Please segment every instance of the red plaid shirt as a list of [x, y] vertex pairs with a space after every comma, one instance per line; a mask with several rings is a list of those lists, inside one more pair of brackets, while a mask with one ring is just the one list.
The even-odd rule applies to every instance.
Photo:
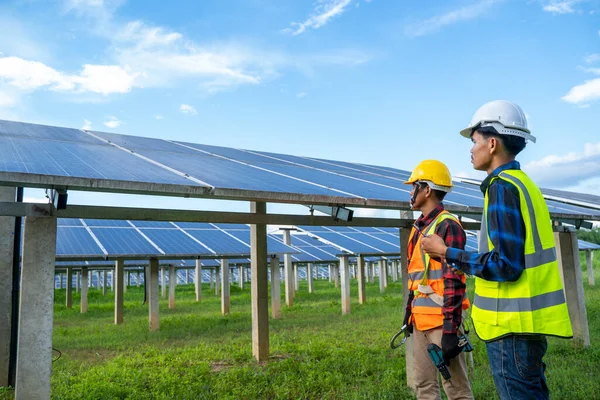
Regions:
[[[466, 294], [466, 285], [461, 281], [461, 276], [456, 274], [447, 264], [445, 260], [442, 260], [442, 264], [444, 283], [444, 300], [443, 313], [444, 317], [443, 330], [443, 334], [447, 334], [456, 333], [462, 321], [462, 303], [463, 299]], [[447, 246], [453, 248], [464, 249], [466, 241], [466, 235], [462, 227], [452, 219], [445, 219], [439, 223], [436, 227], [435, 233], [442, 238]], [[424, 231], [427, 226], [431, 224], [438, 214], [444, 210], [443, 204], [441, 203], [426, 215], [421, 215], [416, 221], [415, 225]], [[411, 290], [406, 309], [410, 311], [414, 293]], [[413, 235], [413, 249], [418, 239], [418, 235]]]

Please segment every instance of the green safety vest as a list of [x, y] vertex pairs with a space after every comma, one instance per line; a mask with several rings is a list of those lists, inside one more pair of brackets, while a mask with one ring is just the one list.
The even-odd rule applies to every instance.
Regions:
[[[475, 278], [475, 292], [472, 310], [472, 317], [477, 334], [483, 341], [489, 341], [511, 334], [543, 334], [569, 338], [573, 336], [570, 320], [563, 290], [563, 285], [558, 266], [553, 230], [546, 203], [539, 189], [522, 170], [507, 170], [500, 173], [496, 179], [501, 179], [514, 185], [519, 192], [520, 208], [525, 228], [525, 269], [517, 281], [511, 282], [500, 282], [490, 281], [480, 278]], [[488, 194], [486, 190], [484, 201], [484, 211], [479, 239], [479, 253], [487, 253], [494, 248], [487, 229]]]

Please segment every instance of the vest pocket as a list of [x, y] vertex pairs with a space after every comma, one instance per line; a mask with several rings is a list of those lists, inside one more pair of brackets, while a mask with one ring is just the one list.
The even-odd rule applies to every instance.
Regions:
[[480, 323], [488, 325], [496, 326], [498, 325], [499, 297], [500, 287], [499, 282], [488, 281], [478, 278], [477, 277], [475, 285], [475, 293], [473, 313], [473, 319]]

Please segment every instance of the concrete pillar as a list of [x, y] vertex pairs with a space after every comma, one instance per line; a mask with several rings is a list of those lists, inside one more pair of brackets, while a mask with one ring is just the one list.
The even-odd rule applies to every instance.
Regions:
[[54, 277], [56, 246], [57, 222], [56, 217], [26, 217], [24, 224], [18, 336], [16, 368], [15, 399], [51, 399], [52, 346]]
[[230, 271], [229, 266], [229, 261], [226, 259], [221, 259], [221, 274], [222, 272], [221, 279], [221, 307], [222, 315], [228, 315], [230, 311], [230, 284], [229, 275]]
[[214, 268], [210, 270], [210, 289], [214, 289], [215, 281], [216, 280], [215, 278], [216, 268]]
[[577, 346], [590, 347], [590, 336], [584, 295], [582, 274], [580, 265], [578, 245], [576, 232], [566, 231], [561, 232], [555, 232], [555, 238], [558, 261], [564, 285], [569, 314], [573, 330], [573, 338], [574, 342]]
[[107, 269], [103, 270], [102, 287], [102, 292], [103, 296], [106, 296], [107, 288]]
[[114, 292], [114, 284], [115, 278], [114, 273], [114, 269], [108, 273], [110, 273], [110, 281], [109, 279], [111, 291]]
[[363, 266], [365, 274], [365, 283], [369, 283], [371, 274], [370, 271], [370, 263], [364, 261], [364, 256], [363, 258]]
[[[76, 279], [75, 280], [75, 292], [78, 293], [80, 292], [80, 271], [76, 271], [75, 275]], [[62, 278], [61, 280], [61, 289], [62, 287]]]
[[[296, 264], [293, 264], [294, 274], [294, 287], [296, 293], [299, 289], [299, 266], [296, 262]], [[294, 295], [295, 297], [295, 294]]]
[[198, 258], [196, 261], [195, 272], [195, 287], [196, 301], [200, 303], [202, 296], [202, 267], [201, 262]]
[[185, 269], [185, 284], [187, 285], [189, 282], [189, 269]]
[[333, 275], [335, 288], [338, 288], [339, 286], [339, 265], [335, 264], [334, 263], [332, 270], [333, 268]]
[[377, 267], [375, 262], [371, 262], [371, 283], [375, 283], [375, 278], [377, 275]]
[[364, 265], [364, 256], [358, 256], [356, 269], [357, 269], [358, 292], [359, 304], [364, 304], [366, 300], [365, 280]]
[[273, 256], [270, 261], [271, 273], [271, 315], [273, 319], [281, 318], [281, 297], [280, 276], [279, 259], [277, 256]]
[[88, 309], [88, 299], [89, 277], [89, 272], [87, 267], [82, 267], [82, 273], [81, 275], [82, 279], [81, 286], [80, 309], [80, 313], [87, 313]]
[[123, 286], [124, 270], [124, 260], [120, 259], [115, 261], [115, 268], [113, 274], [113, 284], [115, 295], [115, 315], [114, 324], [123, 324], [124, 297]]
[[586, 254], [586, 261], [588, 277], [588, 281], [589, 285], [595, 285], [594, 273], [593, 266], [593, 252], [591, 251], [587, 251]]
[[348, 256], [341, 256], [340, 259], [340, 264], [339, 264], [341, 279], [341, 292], [342, 314], [344, 315], [350, 313], [350, 304], [351, 306], [350, 297], [350, 281], [349, 260]]
[[332, 282], [332, 266], [330, 263], [328, 266], [328, 281], [331, 282]]
[[392, 271], [392, 278], [393, 282], [397, 282], [398, 280], [398, 260], [393, 260], [391, 261]]
[[[15, 217], [0, 216], [0, 387], [5, 387], [9, 385], [10, 351], [12, 324], [13, 272], [14, 242]], [[0, 201], [5, 202], [14, 202], [16, 198], [16, 188], [6, 187], [0, 186]], [[54, 287], [54, 278], [53, 280], [53, 289]]]
[[[414, 391], [416, 390], [414, 379], [414, 362], [412, 337], [409, 337], [404, 346], [405, 350], [406, 378], [407, 386]], [[402, 290], [403, 300], [401, 310], [405, 309], [409, 293], [408, 286], [408, 276], [407, 267], [408, 263], [402, 263]], [[410, 229], [406, 228], [399, 228], [400, 248], [400, 252], [402, 257], [406, 258], [408, 251], [408, 240], [410, 232]], [[401, 212], [401, 218], [412, 218], [412, 212]], [[403, 311], [399, 316], [398, 326], [402, 325]]]
[[[252, 323], [252, 333], [253, 355], [260, 362], [268, 359], [269, 353], [269, 336], [268, 313], [268, 283], [267, 260], [267, 233], [265, 224], [252, 224], [251, 229], [250, 241], [251, 245], [251, 272], [252, 276], [251, 283]], [[251, 213], [266, 215], [266, 203], [262, 202], [251, 202]]]
[[73, 271], [71, 267], [68, 267], [67, 270], [66, 277], [67, 275], [66, 284], [66, 308], [71, 309], [72, 307], [72, 289]]
[[126, 293], [129, 285], [131, 284], [131, 271], [127, 271], [126, 269], [125, 274], [124, 285], [123, 289], [124, 293]]
[[168, 308], [170, 309], [174, 309], [175, 307], [175, 289], [177, 280], [176, 273], [177, 273], [174, 265], [170, 265], [169, 268], [169, 287], [168, 304]]
[[149, 331], [155, 331], [159, 330], [159, 307], [158, 284], [158, 277], [159, 265], [157, 259], [150, 259], [149, 266], [149, 280], [148, 284], [149, 322]]
[[221, 269], [220, 267], [216, 267], [215, 270], [215, 295], [218, 296], [220, 295], [220, 291], [221, 283], [220, 285], [221, 277]]
[[385, 273], [384, 260], [380, 259], [378, 263], [379, 267], [379, 281], [380, 293], [385, 293]]
[[312, 263], [308, 263], [307, 266], [307, 271], [306, 273], [308, 285], [308, 293], [312, 293], [314, 292], [313, 285], [313, 265]]
[[136, 286], [139, 287], [141, 286], [141, 278], [142, 274], [141, 271], [137, 271], [136, 278]]
[[244, 287], [244, 283], [245, 279], [244, 275], [245, 269], [243, 266], [240, 266], [238, 270], [238, 281], [240, 289], [243, 289]]
[[[293, 305], [294, 293], [294, 282], [293, 277], [294, 275], [292, 262], [292, 258], [291, 254], [285, 254], [284, 257], [285, 281], [285, 293], [286, 303], [289, 308]], [[283, 229], [283, 235], [284, 243], [291, 246], [291, 233], [289, 229]]]
[[160, 267], [161, 281], [161, 294], [162, 298], [165, 298], [166, 296], [166, 272], [164, 267]]

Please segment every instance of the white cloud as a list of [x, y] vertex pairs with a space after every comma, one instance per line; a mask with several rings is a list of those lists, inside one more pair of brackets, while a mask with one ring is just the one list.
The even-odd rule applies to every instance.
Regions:
[[573, 13], [575, 12], [574, 5], [580, 2], [580, 0], [553, 0], [549, 1], [545, 1], [543, 4], [543, 9], [544, 11], [556, 14], [562, 14]]
[[298, 98], [302, 98], [307, 96], [307, 93], [305, 92], [300, 92], [296, 94], [297, 99]]
[[84, 130], [91, 130], [92, 126], [91, 125], [91, 121], [84, 119], [84, 124], [81, 129]]
[[197, 115], [198, 113], [196, 109], [192, 106], [187, 104], [181, 104], [180, 109], [181, 112], [185, 114], [192, 115]]
[[86, 64], [78, 75], [71, 75], [60, 72], [40, 62], [26, 60], [16, 57], [0, 57], [0, 79], [15, 87], [26, 90], [32, 90], [47, 87], [53, 91], [89, 92], [107, 95], [113, 93], [125, 93], [130, 91], [134, 84], [136, 76], [120, 66], [112, 65], [94, 65]]
[[0, 91], [0, 107], [10, 107], [14, 105], [15, 103], [15, 99], [6, 93]]
[[118, 118], [114, 116], [110, 116], [108, 121], [104, 122], [104, 125], [110, 128], [114, 129], [120, 126], [122, 123]]
[[325, 25], [334, 17], [343, 13], [348, 5], [353, 1], [351, 0], [319, 0], [311, 16], [303, 22], [293, 22], [290, 24], [292, 28], [283, 29], [282, 32], [297, 35], [305, 32], [307, 28], [317, 29]]
[[591, 54], [587, 56], [584, 58], [584, 62], [589, 64], [594, 63], [600, 61], [600, 53], [595, 53], [597, 54]]
[[600, 98], [600, 78], [596, 78], [591, 80], [586, 81], [582, 84], [572, 87], [566, 95], [562, 97], [562, 100], [574, 104], [576, 104], [598, 99]]
[[420, 22], [413, 23], [405, 27], [405, 35], [412, 37], [418, 37], [434, 33], [446, 26], [455, 24], [459, 22], [475, 19], [477, 17], [485, 13], [495, 4], [504, 0], [484, 0], [441, 15], [435, 16]]
[[154, 118], [157, 120], [161, 120], [165, 118], [161, 115], [156, 115]]
[[547, 156], [540, 160], [531, 162], [522, 167], [540, 186], [552, 188], [562, 188], [576, 186], [589, 179], [596, 178], [600, 175], [600, 142], [596, 143], [585, 143], [584, 147], [582, 152], [571, 152], [561, 156], [555, 155]]

